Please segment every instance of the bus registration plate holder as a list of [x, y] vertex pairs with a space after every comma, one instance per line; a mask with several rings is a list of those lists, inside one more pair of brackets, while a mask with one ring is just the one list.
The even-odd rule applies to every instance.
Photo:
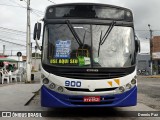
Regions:
[[100, 96], [86, 96], [83, 98], [83, 102], [100, 102]]

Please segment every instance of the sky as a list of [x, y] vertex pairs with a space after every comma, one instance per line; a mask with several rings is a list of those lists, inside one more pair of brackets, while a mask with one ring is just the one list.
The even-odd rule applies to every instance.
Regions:
[[[60, 3], [60, 0], [31, 0], [31, 9], [32, 7], [31, 16], [31, 32], [33, 33], [34, 24], [39, 20], [43, 18], [46, 7], [55, 3], [57, 4], [63, 3], [84, 2], [102, 3], [107, 4], [115, 5], [128, 8], [132, 10], [134, 15], [134, 22], [136, 33], [141, 43], [141, 53], [149, 53], [149, 31], [148, 24], [150, 24], [153, 31], [153, 35], [157, 36], [158, 35], [160, 34], [160, 26], [159, 22], [160, 18], [159, 10], [160, 6], [160, 1], [158, 0], [62, 0]], [[0, 0], [0, 49], [0, 53], [2, 53], [3, 47], [4, 44], [6, 48], [6, 49], [5, 53], [9, 55], [14, 55], [19, 51], [21, 51], [23, 55], [24, 53], [25, 55], [26, 47], [25, 49], [26, 42], [26, 38], [25, 34], [26, 28], [26, 2], [24, 2], [28, 0], [23, 1], [17, 0]], [[33, 52], [34, 50], [35, 42], [32, 38], [33, 35], [31, 35], [31, 41], [33, 44]], [[54, 3], [53, 3], [48, 1], [53, 1]], [[17, 43], [15, 44], [12, 43]], [[22, 46], [19, 45], [24, 45]]]

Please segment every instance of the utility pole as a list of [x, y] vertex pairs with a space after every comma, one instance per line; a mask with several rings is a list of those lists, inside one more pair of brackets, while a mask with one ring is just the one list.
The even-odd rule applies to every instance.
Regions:
[[153, 74], [153, 66], [152, 53], [152, 40], [153, 32], [150, 27], [150, 24], [148, 24], [150, 35], [150, 71], [152, 76]]
[[35, 46], [35, 71], [36, 69], [36, 64], [37, 52], [37, 46]]
[[31, 70], [32, 68], [32, 41], [31, 43], [30, 50], [31, 62], [30, 60], [31, 64]]
[[3, 45], [3, 55], [5, 55], [5, 45]]
[[26, 69], [27, 74], [26, 72], [27, 76], [26, 77], [26, 82], [30, 83], [31, 81], [31, 41], [30, 37], [31, 39], [30, 34], [30, 26], [31, 28], [30, 23], [30, 0], [27, 0], [27, 28], [26, 43], [26, 53], [27, 57], [26, 64], [27, 71]]

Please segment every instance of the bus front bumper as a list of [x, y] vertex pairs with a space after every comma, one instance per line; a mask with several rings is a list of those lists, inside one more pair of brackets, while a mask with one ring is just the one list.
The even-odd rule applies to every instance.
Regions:
[[100, 96], [101, 100], [100, 102], [83, 102], [83, 100], [84, 96], [76, 95], [66, 95], [55, 92], [51, 90], [44, 86], [42, 86], [41, 91], [41, 106], [46, 107], [118, 107], [135, 106], [137, 103], [137, 86], [134, 87], [130, 90], [126, 92], [120, 94], [112, 95]]

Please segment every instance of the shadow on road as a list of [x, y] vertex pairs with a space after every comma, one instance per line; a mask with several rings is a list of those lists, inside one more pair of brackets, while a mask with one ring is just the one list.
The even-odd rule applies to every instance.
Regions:
[[124, 112], [116, 110], [116, 108], [60, 108], [52, 109], [50, 108], [45, 114], [45, 116], [54, 117], [123, 117], [128, 116], [128, 113], [126, 112]]

